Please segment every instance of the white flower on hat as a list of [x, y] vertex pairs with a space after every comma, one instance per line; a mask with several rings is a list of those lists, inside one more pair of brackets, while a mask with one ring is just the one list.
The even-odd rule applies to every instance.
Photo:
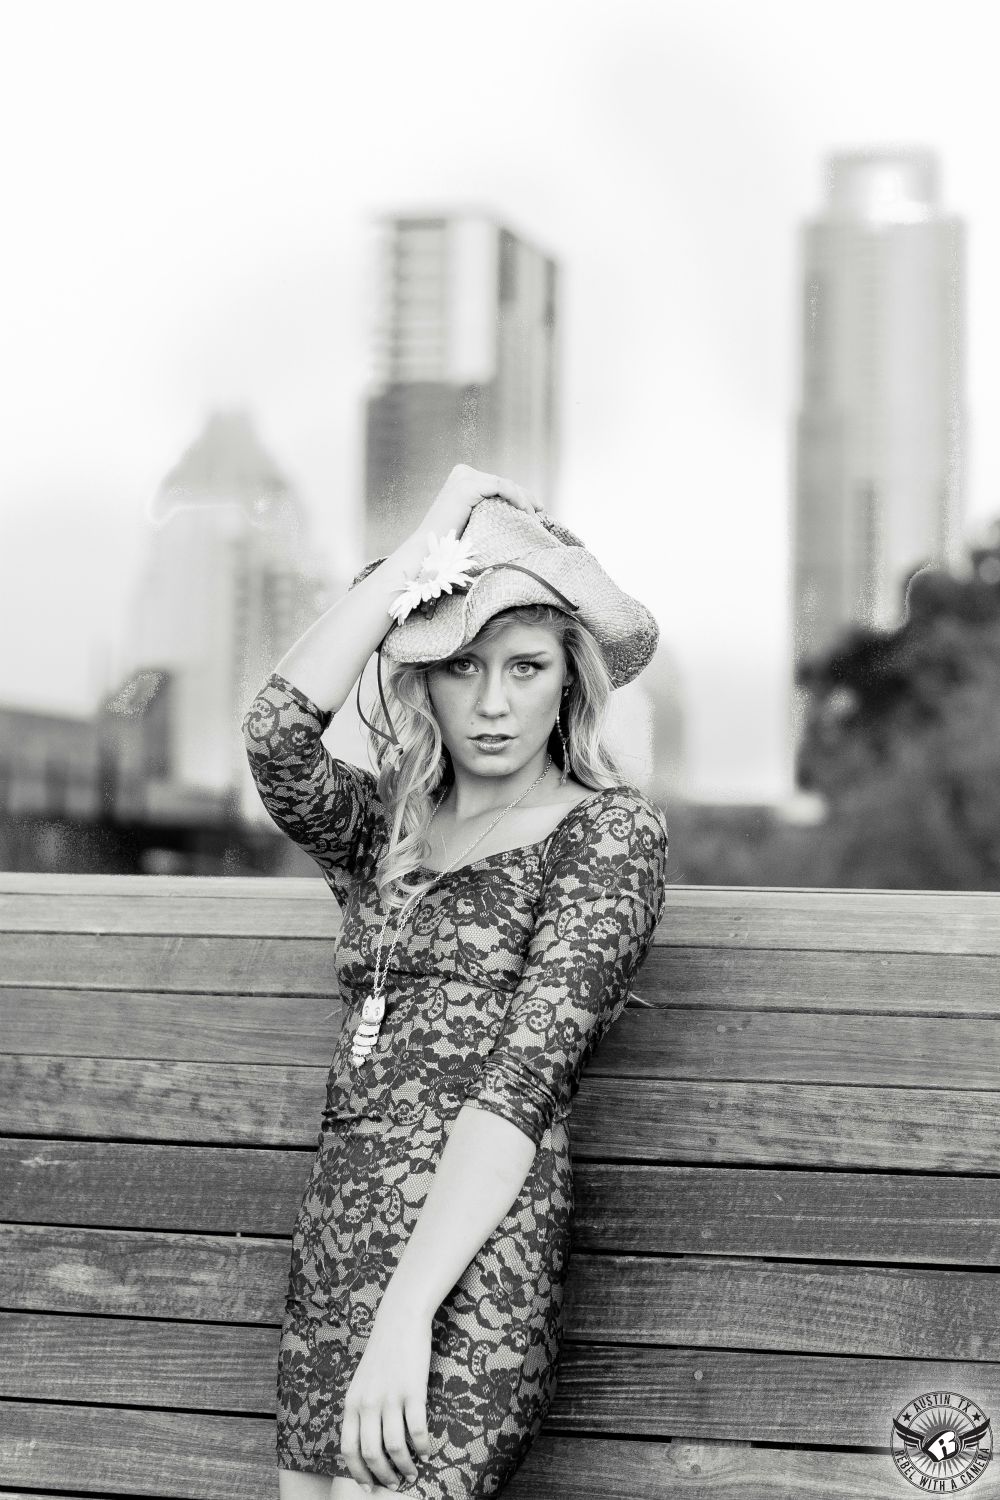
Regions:
[[401, 624], [414, 607], [420, 604], [424, 597], [421, 584], [419, 579], [412, 579], [407, 581], [406, 585], [389, 606], [388, 613], [395, 618], [397, 624]]
[[412, 609], [444, 593], [451, 593], [455, 587], [466, 587], [473, 581], [472, 576], [465, 571], [476, 559], [467, 542], [457, 537], [457, 531], [453, 528], [439, 539], [434, 532], [429, 533], [429, 547], [415, 578], [404, 577], [404, 587], [389, 607], [388, 612], [400, 625]]

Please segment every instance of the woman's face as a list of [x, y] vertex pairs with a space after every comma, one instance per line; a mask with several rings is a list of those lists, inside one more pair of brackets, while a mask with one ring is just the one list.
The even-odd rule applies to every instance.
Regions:
[[569, 676], [560, 636], [549, 626], [510, 621], [486, 642], [476, 638], [456, 656], [431, 668], [428, 674], [429, 696], [446, 746], [455, 766], [477, 776], [494, 777], [511, 774], [531, 762], [546, 745], [558, 712], [563, 684]]

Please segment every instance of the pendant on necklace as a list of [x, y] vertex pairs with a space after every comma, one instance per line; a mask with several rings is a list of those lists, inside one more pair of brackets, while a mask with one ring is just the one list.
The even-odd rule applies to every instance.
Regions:
[[385, 1001], [383, 996], [371, 994], [364, 1001], [362, 1009], [362, 1021], [367, 1022], [380, 1022], [385, 1012]]
[[374, 994], [366, 997], [362, 1009], [362, 1020], [352, 1040], [352, 1061], [357, 1064], [363, 1061], [372, 1051], [380, 1030], [380, 1024], [385, 1011], [385, 1001], [383, 996]]

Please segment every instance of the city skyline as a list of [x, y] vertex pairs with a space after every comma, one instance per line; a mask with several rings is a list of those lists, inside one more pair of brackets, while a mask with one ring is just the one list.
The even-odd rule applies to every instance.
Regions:
[[[318, 567], [332, 566], [334, 544], [364, 562], [359, 527], [371, 216], [475, 198], [565, 266], [564, 464], [557, 509], [624, 584], [649, 601], [683, 672], [693, 795], [745, 798], [781, 795], [789, 751], [783, 740], [791, 629], [788, 591], [792, 429], [797, 383], [796, 226], [822, 204], [821, 162], [835, 149], [925, 145], [940, 157], [950, 208], [969, 222], [969, 530], [1000, 514], [1000, 448], [990, 434], [991, 393], [1000, 369], [1000, 296], [991, 271], [1000, 245], [1000, 209], [990, 194], [987, 62], [959, 8], [947, 33], [907, 12], [907, 68], [897, 68], [901, 11], [844, 6], [816, 69], [807, 14], [775, 4], [746, 16], [718, 5], [626, 6], [603, 18], [515, 5], [483, 76], [455, 79], [463, 26], [460, 8], [443, 4], [395, 22], [392, 46], [378, 53], [376, 21], [352, 16], [347, 43], [366, 59], [341, 89], [322, 88], [322, 37], [334, 40], [320, 8], [310, 8], [318, 46], [304, 51], [262, 25], [262, 10], [206, 12], [194, 53], [185, 33], [118, 5], [96, 5], [77, 21], [67, 9], [57, 47], [29, 14], [12, 23], [22, 46], [7, 48], [3, 105], [30, 144], [12, 174], [11, 221], [33, 231], [5, 247], [11, 306], [3, 392], [11, 435], [0, 462], [4, 561], [0, 562], [0, 622], [21, 647], [0, 666], [0, 701], [87, 712], [108, 675], [96, 653], [121, 625], [124, 598], [145, 546], [150, 495], [212, 408], [238, 403], [253, 412], [264, 443], [284, 461], [314, 525]], [[139, 89], [121, 57], [146, 46], [154, 27], [160, 63]], [[528, 109], [516, 110], [504, 70], [512, 66]], [[267, 78], [273, 104], [261, 112], [255, 80]], [[556, 79], [544, 64], [553, 46], [566, 65]], [[519, 47], [519, 18], [537, 45]]]

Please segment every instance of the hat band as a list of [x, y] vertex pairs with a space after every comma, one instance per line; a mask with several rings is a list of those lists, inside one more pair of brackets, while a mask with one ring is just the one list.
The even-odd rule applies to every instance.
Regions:
[[382, 641], [377, 647], [376, 660], [377, 683], [381, 707], [390, 731], [388, 735], [365, 717], [361, 705], [361, 684], [363, 673], [359, 674], [356, 693], [356, 706], [359, 718], [372, 732], [387, 740], [391, 744], [399, 745], [401, 743], [393, 725], [386, 700], [382, 680]]
[[531, 577], [555, 594], [562, 602], [567, 609], [575, 613], [579, 610], [579, 606], [574, 603], [548, 580], [536, 572], [522, 565], [512, 562], [501, 562], [488, 565], [474, 575], [477, 577], [500, 568], [510, 568], [521, 572]]

